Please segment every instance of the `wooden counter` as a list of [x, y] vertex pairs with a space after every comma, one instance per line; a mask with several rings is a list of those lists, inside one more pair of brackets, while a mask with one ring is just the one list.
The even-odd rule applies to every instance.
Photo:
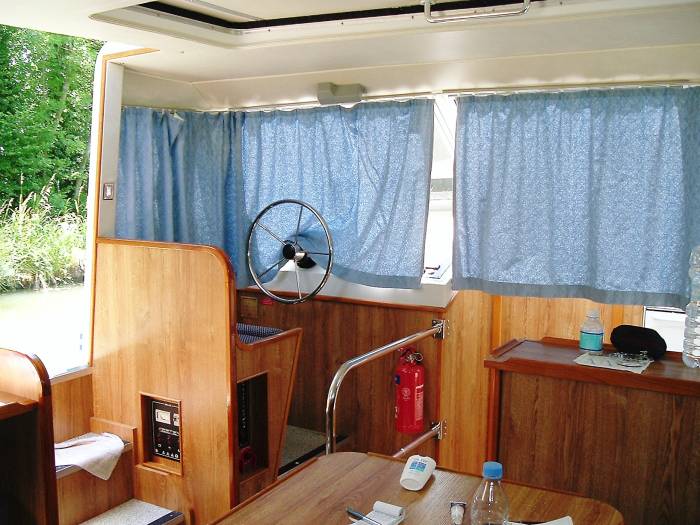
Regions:
[[[494, 356], [484, 361], [485, 367], [506, 371], [512, 371], [543, 376], [574, 380], [681, 395], [700, 397], [700, 371], [686, 367], [682, 362], [680, 353], [667, 353], [660, 359], [655, 361], [641, 374], [579, 365], [573, 361], [581, 355], [576, 341], [556, 338], [545, 338], [541, 341], [511, 341], [495, 352]], [[605, 351], [615, 351], [612, 346], [606, 345]]]
[[[301, 524], [347, 525], [350, 521], [344, 509], [349, 506], [368, 513], [375, 501], [380, 500], [407, 508], [406, 525], [450, 525], [449, 502], [469, 500], [481, 479], [476, 477], [437, 469], [423, 491], [413, 492], [403, 489], [398, 482], [405, 462], [385, 457], [355, 453], [338, 453], [321, 457], [237, 508], [216, 522], [222, 525], [266, 524], [276, 523], [294, 525]], [[623, 523], [620, 513], [607, 504], [585, 498], [509, 483], [504, 486], [510, 502], [510, 519], [539, 522], [570, 515], [576, 525], [619, 525]]]
[[502, 462], [508, 478], [518, 482], [576, 493], [609, 503], [621, 511], [627, 524], [700, 524], [700, 452], [696, 443], [700, 430], [700, 371], [686, 368], [675, 354], [668, 354], [654, 363], [642, 374], [583, 366], [572, 362], [579, 354], [576, 341], [545, 339], [541, 341], [514, 341], [503, 346], [483, 363], [491, 372], [489, 411], [489, 456]]
[[0, 391], [0, 420], [8, 419], [22, 414], [30, 412], [37, 407], [37, 401], [32, 400], [11, 394], [6, 392]]

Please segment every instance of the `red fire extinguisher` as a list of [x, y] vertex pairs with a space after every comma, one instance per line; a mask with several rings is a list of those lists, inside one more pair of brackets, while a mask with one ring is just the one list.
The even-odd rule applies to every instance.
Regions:
[[398, 365], [396, 369], [394, 378], [396, 391], [395, 400], [395, 412], [396, 430], [401, 433], [411, 434], [422, 432], [424, 425], [424, 395], [425, 369], [421, 362], [424, 357], [413, 348], [402, 348]]

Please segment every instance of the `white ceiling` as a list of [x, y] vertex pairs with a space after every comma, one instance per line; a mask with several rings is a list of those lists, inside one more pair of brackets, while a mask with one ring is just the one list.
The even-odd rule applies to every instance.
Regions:
[[[230, 49], [191, 40], [185, 36], [169, 36], [148, 30], [125, 27], [91, 19], [92, 14], [133, 6], [136, 0], [51, 0], [13, 1], [1, 0], [0, 23], [155, 48], [161, 52], [122, 59], [130, 70], [190, 82], [268, 78], [272, 80], [291, 75], [306, 75], [343, 70], [500, 59], [508, 57], [557, 56], [564, 54], [700, 45], [700, 0], [551, 0], [533, 3], [529, 13], [520, 17], [437, 25], [427, 24], [420, 16], [345, 23], [328, 23], [231, 36]], [[307, 12], [313, 13], [412, 3], [419, 0], [302, 0], [295, 2], [282, 2], [278, 0], [206, 0], [226, 8], [268, 18], [277, 18]], [[170, 0], [186, 5], [188, 0]]]

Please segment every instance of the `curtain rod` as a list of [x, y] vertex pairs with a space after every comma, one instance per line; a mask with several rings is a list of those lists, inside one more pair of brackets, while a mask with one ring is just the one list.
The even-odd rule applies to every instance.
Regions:
[[[397, 101], [420, 98], [431, 98], [441, 95], [453, 96], [466, 95], [506, 95], [522, 93], [554, 93], [574, 91], [618, 89], [630, 89], [650, 87], [693, 87], [700, 86], [700, 82], [686, 79], [675, 79], [671, 80], [639, 81], [577, 84], [546, 84], [508, 87], [493, 87], [435, 90], [437, 91], [407, 92], [388, 95], [367, 95], [362, 97], [362, 102]], [[211, 109], [150, 107], [154, 109], [204, 112], [241, 111], [245, 112], [281, 110], [306, 109], [323, 107], [316, 99], [298, 102], [257, 105]], [[126, 105], [123, 107], [140, 107], [132, 105]], [[334, 105], [345, 105], [343, 104], [330, 104]]]

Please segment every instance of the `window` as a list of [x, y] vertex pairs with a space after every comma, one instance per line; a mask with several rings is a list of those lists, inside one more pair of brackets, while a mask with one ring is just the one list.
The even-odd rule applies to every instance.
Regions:
[[683, 349], [683, 343], [685, 323], [686, 316], [684, 311], [676, 308], [654, 307], [645, 307], [644, 312], [644, 326], [656, 330], [666, 342], [668, 351], [681, 352]]
[[453, 200], [453, 171], [456, 113], [456, 107], [455, 100], [445, 95], [440, 95], [435, 98], [433, 161], [432, 166], [429, 212], [426, 236], [425, 257], [425, 266], [432, 269], [438, 267], [438, 272], [450, 266], [452, 254], [453, 222], [452, 204]]

